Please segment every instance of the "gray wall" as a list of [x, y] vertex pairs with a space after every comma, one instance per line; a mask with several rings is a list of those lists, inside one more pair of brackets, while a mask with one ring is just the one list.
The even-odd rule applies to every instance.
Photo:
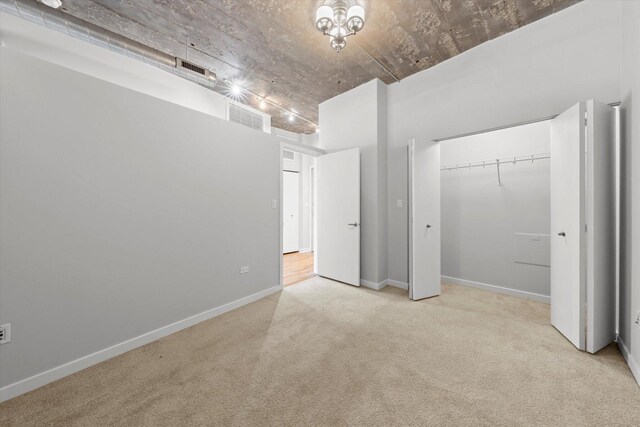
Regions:
[[640, 224], [636, 223], [640, 220], [640, 54], [640, 2], [629, 2], [622, 3], [621, 20], [622, 47], [621, 112], [621, 225], [620, 304], [619, 334], [635, 361], [636, 377], [640, 382], [640, 326], [633, 321], [640, 310]]
[[[500, 169], [502, 185], [498, 186], [496, 165], [484, 168], [462, 169], [441, 172], [442, 240], [442, 276], [481, 283], [546, 296], [550, 294], [549, 244], [550, 214], [550, 160], [540, 160], [533, 163], [503, 164]], [[451, 165], [531, 154], [548, 153], [550, 149], [550, 135], [549, 122], [545, 121], [441, 142], [441, 165]], [[545, 254], [545, 266], [539, 266], [538, 254]], [[516, 233], [526, 233], [526, 236], [516, 237]], [[545, 236], [527, 236], [530, 234]]]
[[[271, 199], [279, 199], [279, 145], [275, 137], [209, 116], [48, 62], [0, 48], [0, 100], [0, 323], [12, 322], [12, 342], [0, 347], [0, 387], [212, 308], [279, 285], [279, 209], [271, 209]], [[239, 266], [250, 265], [250, 274], [239, 276]]]
[[[320, 104], [319, 109], [320, 132], [319, 137], [320, 147], [328, 152], [332, 152], [359, 147], [361, 155], [361, 279], [376, 284], [387, 279], [384, 274], [386, 267], [379, 264], [386, 264], [386, 223], [382, 224], [386, 211], [386, 185], [381, 185], [381, 181], [386, 179], [386, 133], [380, 134], [387, 126], [379, 121], [386, 121], [386, 86], [380, 80], [373, 80]], [[381, 107], [379, 103], [385, 103], [385, 108]]]
[[585, 1], [513, 32], [481, 45], [434, 67], [388, 86], [389, 144], [389, 279], [407, 283], [407, 219], [406, 202], [401, 209], [395, 207], [397, 199], [407, 200], [406, 143], [411, 138], [436, 139], [546, 117], [561, 112], [578, 101], [593, 98], [606, 102], [620, 101], [620, 2]]

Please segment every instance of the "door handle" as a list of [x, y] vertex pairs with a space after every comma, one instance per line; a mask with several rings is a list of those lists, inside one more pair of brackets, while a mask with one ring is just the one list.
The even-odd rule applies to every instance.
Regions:
[[566, 233], [564, 232], [560, 232], [556, 234], [558, 234], [558, 236], [565, 237], [566, 235]]
[[355, 223], [349, 223], [348, 226], [358, 227], [357, 226], [359, 225], [358, 222], [353, 222]]
[[427, 224], [426, 227], [428, 229], [432, 227], [430, 224]]

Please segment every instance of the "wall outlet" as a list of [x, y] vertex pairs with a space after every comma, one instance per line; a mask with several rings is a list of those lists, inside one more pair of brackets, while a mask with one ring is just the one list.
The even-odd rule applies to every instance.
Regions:
[[7, 323], [9, 324], [0, 325], [0, 344], [5, 344], [11, 341], [11, 324]]
[[240, 268], [240, 274], [245, 274], [249, 272], [249, 266], [244, 266]]
[[402, 208], [403, 206], [403, 200], [401, 199], [397, 199], [396, 206], [398, 208]]
[[640, 325], [640, 311], [636, 313], [635, 319], [635, 323], [639, 325]]

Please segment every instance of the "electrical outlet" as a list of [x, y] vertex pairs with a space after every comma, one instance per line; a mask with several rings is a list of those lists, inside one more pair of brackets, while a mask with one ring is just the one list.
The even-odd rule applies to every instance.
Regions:
[[5, 344], [11, 341], [11, 324], [7, 323], [9, 324], [0, 325], [0, 344]]
[[640, 311], [636, 313], [635, 322], [636, 324], [640, 325]]
[[396, 206], [398, 208], [402, 208], [403, 206], [403, 200], [401, 199], [397, 199]]
[[249, 272], [249, 266], [244, 266], [240, 268], [240, 274], [245, 274]]

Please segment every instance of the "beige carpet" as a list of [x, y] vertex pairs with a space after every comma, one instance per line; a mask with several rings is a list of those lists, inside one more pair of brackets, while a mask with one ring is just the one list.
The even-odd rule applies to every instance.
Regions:
[[548, 305], [456, 286], [444, 286], [443, 296], [419, 302], [408, 301], [406, 291], [390, 288], [377, 292], [314, 278], [259, 301], [98, 365], [0, 405], [0, 426], [48, 425], [83, 426], [114, 425], [148, 426], [211, 425], [510, 425], [640, 425], [640, 390], [615, 345], [594, 356], [578, 351], [548, 324]]

